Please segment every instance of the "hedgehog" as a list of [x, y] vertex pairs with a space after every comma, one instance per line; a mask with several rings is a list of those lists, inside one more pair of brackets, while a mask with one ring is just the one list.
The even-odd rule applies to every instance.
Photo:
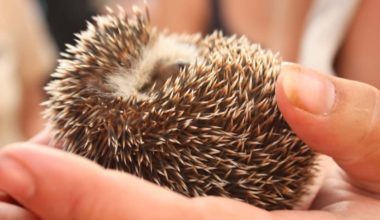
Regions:
[[129, 173], [189, 197], [202, 196], [218, 196], [236, 199], [267, 210], [290, 209], [296, 207], [302, 197], [309, 193], [308, 187], [313, 181], [315, 174], [315, 153], [297, 137], [284, 120], [276, 104], [275, 95], [275, 83], [281, 68], [281, 60], [279, 56], [242, 37], [233, 36], [227, 37], [217, 31], [207, 36], [171, 34], [166, 31], [161, 31], [151, 25], [148, 12], [135, 9], [133, 13], [128, 14], [122, 10], [112, 11], [105, 15], [94, 17], [87, 29], [76, 35], [76, 46], [68, 45], [46, 90], [49, 97], [45, 104], [45, 116], [53, 128], [56, 141], [60, 142], [66, 150], [94, 161], [106, 168], [113, 169]]

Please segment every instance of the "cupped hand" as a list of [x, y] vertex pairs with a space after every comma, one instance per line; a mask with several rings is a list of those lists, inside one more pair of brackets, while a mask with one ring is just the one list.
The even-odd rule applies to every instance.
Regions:
[[285, 64], [278, 80], [276, 94], [279, 107], [285, 118], [297, 135], [316, 151], [331, 156], [334, 160], [327, 160], [328, 174], [310, 209], [303, 211], [277, 211], [269, 212], [234, 200], [214, 197], [206, 197], [190, 199], [152, 184], [130, 175], [104, 169], [94, 163], [75, 155], [42, 146], [47, 143], [46, 134], [26, 143], [14, 144], [0, 151], [0, 189], [5, 193], [0, 193], [0, 219], [20, 219], [24, 220], [39, 219], [49, 220], [70, 219], [212, 219], [236, 219], [301, 220], [380, 219], [380, 92], [373, 87], [357, 82], [337, 78], [320, 74], [293, 64]]

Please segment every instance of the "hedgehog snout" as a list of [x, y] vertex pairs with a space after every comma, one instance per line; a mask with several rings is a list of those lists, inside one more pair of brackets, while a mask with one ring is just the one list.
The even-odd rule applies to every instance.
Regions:
[[113, 75], [109, 76], [108, 81], [109, 85], [114, 89], [116, 95], [126, 97], [134, 96], [138, 99], [143, 99], [150, 90], [151, 92], [152, 86], [156, 90], [160, 89], [170, 77], [176, 77], [185, 67], [190, 65], [200, 59], [197, 47], [192, 43], [184, 41], [179, 37], [160, 35], [152, 41], [148, 43], [145, 48], [142, 49], [141, 57], [136, 60], [130, 69], [123, 69]]
[[168, 79], [171, 77], [175, 77], [186, 67], [190, 65], [191, 64], [185, 61], [179, 60], [173, 63], [167, 63], [159, 62], [153, 70], [151, 74], [150, 75], [150, 80], [149, 80], [138, 89], [138, 92], [143, 93], [145, 93], [149, 91], [154, 87], [155, 90], [162, 88], [166, 81]]

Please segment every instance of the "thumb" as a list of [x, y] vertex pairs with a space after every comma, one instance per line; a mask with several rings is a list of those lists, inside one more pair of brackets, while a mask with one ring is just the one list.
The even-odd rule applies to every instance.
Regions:
[[42, 219], [90, 219], [94, 220], [99, 219], [182, 219], [184, 211], [189, 212], [189, 199], [129, 175], [106, 170], [97, 165], [77, 156], [51, 148], [37, 147], [29, 143], [19, 143], [0, 151], [0, 189], [10, 195], [22, 205]]
[[380, 193], [380, 91], [373, 87], [362, 83], [321, 74], [312, 70], [293, 64], [284, 64], [280, 75], [277, 82], [276, 93], [278, 105], [284, 117], [292, 128], [303, 141], [316, 151], [331, 156], [346, 172], [357, 185], [368, 190]]

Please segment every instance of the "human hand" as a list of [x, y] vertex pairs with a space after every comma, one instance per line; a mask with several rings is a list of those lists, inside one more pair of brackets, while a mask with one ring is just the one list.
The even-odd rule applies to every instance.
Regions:
[[299, 220], [380, 219], [380, 158], [380, 96], [380, 91], [370, 86], [361, 83], [318, 74], [295, 65], [285, 65], [277, 83], [277, 100], [281, 111], [293, 130], [314, 150], [333, 157], [336, 163], [329, 159], [328, 174], [309, 211], [278, 211], [268, 212], [249, 205], [229, 199], [212, 197], [206, 197], [190, 199], [169, 191], [130, 175], [104, 169], [89, 161], [74, 155], [38, 145], [32, 142], [16, 144], [0, 151], [0, 189], [10, 196], [0, 196], [0, 219], [7, 219], [178, 219], [238, 219]]

